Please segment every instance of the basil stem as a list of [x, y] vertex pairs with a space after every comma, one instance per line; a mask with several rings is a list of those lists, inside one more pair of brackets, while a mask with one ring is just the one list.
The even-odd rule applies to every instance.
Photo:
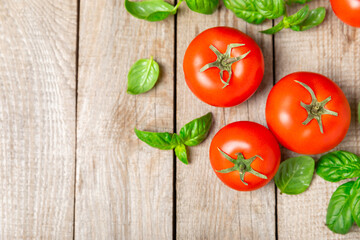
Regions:
[[163, 150], [169, 150], [174, 149], [176, 155], [184, 164], [188, 164], [187, 150], [185, 146], [194, 146], [200, 144], [207, 136], [211, 126], [212, 120], [212, 115], [213, 114], [209, 113], [199, 118], [195, 119], [188, 123], [183, 126], [180, 131], [180, 134], [164, 132], [163, 133], [140, 131], [135, 128], [135, 133], [139, 139], [149, 145], [149, 146]]

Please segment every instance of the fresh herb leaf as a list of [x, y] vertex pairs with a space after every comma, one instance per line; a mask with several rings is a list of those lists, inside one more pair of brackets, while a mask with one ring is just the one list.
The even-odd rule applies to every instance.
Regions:
[[303, 4], [313, 1], [311, 0], [286, 0], [286, 4], [291, 5], [296, 3]]
[[131, 67], [129, 72], [128, 75], [128, 84], [127, 93], [132, 94], [138, 94], [146, 92], [152, 89], [156, 83], [158, 79], [159, 75], [159, 67], [158, 63], [153, 60], [153, 56], [149, 59], [143, 59], [139, 60]]
[[224, 0], [224, 3], [225, 7], [232, 11], [237, 17], [242, 19], [249, 23], [258, 24], [262, 23], [266, 18], [258, 11], [255, 4], [255, 0]]
[[217, 8], [219, 4], [219, 0], [185, 0], [187, 4], [187, 5], [192, 11], [204, 14], [212, 14]]
[[352, 188], [351, 199], [351, 210], [352, 216], [357, 225], [360, 227], [360, 178], [358, 178], [355, 182]]
[[274, 34], [282, 30], [284, 27], [285, 26], [283, 20], [281, 20], [278, 24], [273, 27], [266, 30], [260, 32], [267, 34]]
[[338, 182], [338, 181], [355, 177], [360, 177], [360, 158], [355, 154], [345, 151], [334, 151], [322, 156], [318, 161], [317, 166], [316, 173], [321, 177], [327, 181], [334, 182]]
[[142, 19], [149, 21], [159, 21], [163, 20], [169, 16], [171, 14], [176, 14], [177, 9], [183, 0], [179, 1], [179, 2], [175, 7], [168, 3], [162, 0], [148, 0], [136, 2], [125, 0], [125, 7], [128, 12], [132, 15], [137, 18]]
[[193, 146], [197, 145], [203, 141], [207, 136], [212, 122], [212, 115], [211, 113], [207, 113], [207, 114], [188, 123], [182, 127], [179, 134], [181, 139], [182, 139], [182, 142], [188, 146]]
[[306, 6], [305, 7], [301, 9], [296, 13], [288, 17], [286, 16], [275, 26], [269, 29], [260, 32], [267, 34], [274, 34], [280, 31], [285, 28], [289, 28], [295, 25], [297, 25], [303, 22], [308, 17], [309, 13], [309, 8], [310, 7]]
[[254, 2], [257, 10], [261, 15], [268, 19], [273, 19], [277, 18], [281, 16], [285, 13], [285, 4], [283, 0], [255, 0]]
[[188, 164], [187, 152], [186, 147], [184, 144], [179, 144], [181, 145], [176, 146], [175, 150], [175, 154], [178, 158], [179, 160], [185, 164]]
[[193, 146], [197, 145], [203, 141], [207, 137], [212, 121], [212, 115], [213, 114], [209, 113], [188, 123], [180, 129], [180, 134], [164, 132], [162, 133], [151, 132], [141, 131], [135, 128], [134, 131], [138, 138], [150, 146], [163, 150], [168, 150], [175, 149], [175, 153], [179, 160], [188, 165], [187, 150], [185, 145], [189, 146]]
[[175, 135], [177, 134], [172, 134], [167, 132], [159, 133], [155, 132], [151, 132], [141, 131], [135, 128], [134, 130], [138, 138], [142, 141], [148, 144], [149, 146], [163, 150], [170, 150], [175, 148], [178, 144], [178, 136]]
[[297, 25], [291, 26], [291, 29], [295, 31], [304, 31], [319, 25], [324, 21], [326, 14], [326, 10], [324, 7], [320, 7], [310, 11], [308, 17], [301, 23]]
[[294, 195], [295, 194], [299, 194], [305, 191], [309, 186], [312, 180], [315, 166], [315, 160], [308, 156], [298, 156], [300, 157], [290, 158], [281, 163], [279, 168], [274, 178], [275, 183], [279, 190], [283, 193]]
[[351, 198], [352, 188], [354, 184], [354, 181], [350, 181], [338, 187], [336, 191], [333, 194], [331, 198], [328, 206], [326, 220], [326, 224], [330, 230], [336, 233], [345, 234], [349, 231], [354, 222], [352, 215], [351, 206]]
[[307, 5], [301, 9], [296, 13], [292, 15], [287, 17], [285, 16], [283, 20], [284, 22], [285, 28], [288, 28], [292, 26], [297, 25], [305, 21], [309, 14], [309, 6]]

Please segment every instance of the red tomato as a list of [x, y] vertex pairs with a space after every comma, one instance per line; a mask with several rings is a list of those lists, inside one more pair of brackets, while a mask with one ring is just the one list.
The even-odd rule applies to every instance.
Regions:
[[267, 184], [273, 178], [277, 171], [279, 166], [281, 157], [279, 145], [270, 131], [262, 125], [253, 122], [241, 121], [229, 124], [222, 128], [214, 137], [210, 146], [210, 161], [213, 169], [220, 180], [233, 189], [241, 191], [249, 191], [257, 189]]
[[340, 20], [349, 25], [355, 27], [360, 27], [360, 0], [330, 0], [332, 7], [332, 8], [334, 12]]
[[183, 66], [186, 82], [191, 91], [201, 100], [211, 105], [221, 107], [229, 107], [237, 105], [248, 99], [256, 90], [260, 84], [264, 74], [264, 61], [262, 53], [259, 47], [253, 39], [236, 29], [225, 27], [216, 27], [207, 30], [198, 35], [190, 44], [187, 49], [184, 58]]
[[[295, 152], [302, 154], [319, 154], [330, 150], [339, 144], [345, 136], [349, 128], [351, 117], [351, 113], [349, 104], [343, 92], [336, 84], [326, 77], [317, 73], [303, 72], [297, 72], [286, 76], [277, 83], [270, 92], [267, 100], [266, 109], [266, 118], [269, 129], [283, 146]], [[312, 90], [314, 96], [310, 95]]]

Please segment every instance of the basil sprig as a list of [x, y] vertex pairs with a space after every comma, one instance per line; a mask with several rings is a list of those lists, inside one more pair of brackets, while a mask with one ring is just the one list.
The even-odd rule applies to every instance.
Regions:
[[219, 0], [186, 0], [187, 5], [192, 11], [204, 14], [212, 14], [217, 8], [219, 4]]
[[285, 28], [289, 28], [295, 31], [304, 31], [316, 26], [323, 22], [326, 12], [325, 8], [321, 7], [310, 11], [308, 6], [306, 6], [298, 11], [298, 12], [290, 16], [286, 16], [286, 4], [291, 5], [294, 3], [299, 3], [303, 4], [312, 0], [309, 0], [237, 0], [224, 0], [225, 7], [232, 11], [237, 17], [241, 18], [246, 21], [253, 24], [258, 24], [262, 23], [265, 19], [275, 19], [279, 17], [283, 16], [283, 18], [276, 26], [261, 32], [268, 34], [274, 34], [280, 31]]
[[314, 159], [308, 156], [300, 156], [298, 157], [290, 158], [281, 163], [279, 169], [276, 174], [274, 178], [275, 183], [281, 192], [287, 194], [292, 195], [299, 194], [305, 191], [309, 186], [312, 180], [315, 166], [315, 162]]
[[237, 17], [241, 18], [249, 23], [256, 24], [261, 24], [264, 20], [269, 19], [274, 19], [279, 17], [283, 15], [285, 11], [285, 4], [283, 0], [224, 0], [225, 7], [232, 11]]
[[269, 34], [274, 34], [280, 31], [285, 28], [289, 28], [295, 31], [304, 31], [314, 27], [322, 23], [325, 17], [326, 13], [326, 12], [325, 8], [321, 7], [318, 8], [310, 11], [308, 6], [306, 5], [305, 7], [301, 9], [296, 13], [290, 16], [284, 16], [283, 18], [278, 24], [271, 28], [266, 30], [262, 31], [262, 33]]
[[127, 93], [135, 95], [136, 94], [138, 94], [146, 92], [152, 89], [156, 83], [158, 79], [160, 70], [159, 71], [159, 67], [158, 63], [153, 60], [153, 56], [149, 59], [143, 59], [139, 60], [131, 67], [129, 72], [128, 75], [128, 84]]
[[176, 14], [177, 10], [179, 6], [183, 0], [180, 0], [176, 6], [175, 7], [168, 3], [162, 0], [148, 0], [136, 2], [125, 0], [125, 7], [128, 12], [132, 15], [137, 18], [142, 19], [153, 22], [156, 21], [160, 21], [166, 19], [171, 13], [171, 15]]
[[[149, 21], [160, 21], [166, 19], [169, 15], [173, 15], [177, 13], [177, 9], [178, 9], [180, 5], [184, 0], [179, 0], [176, 6], [171, 5], [163, 0], [147, 0], [134, 2], [134, 1], [125, 0], [125, 7], [128, 12], [132, 15], [137, 18], [142, 19]], [[217, 8], [219, 4], [219, 0], [185, 0], [189, 8], [193, 11], [204, 14], [212, 14]]]
[[345, 151], [334, 151], [322, 156], [319, 160], [317, 164], [317, 168], [316, 173], [321, 177], [327, 181], [334, 182], [338, 182], [338, 181], [355, 177], [360, 177], [360, 158], [355, 154]]
[[149, 146], [163, 150], [168, 150], [175, 149], [175, 153], [179, 160], [185, 164], [188, 164], [187, 151], [186, 146], [194, 146], [200, 144], [207, 136], [211, 126], [212, 122], [212, 113], [207, 113], [207, 114], [199, 118], [193, 120], [182, 127], [179, 134], [165, 132], [161, 133], [141, 131], [135, 128], [135, 133], [139, 139], [149, 145]]

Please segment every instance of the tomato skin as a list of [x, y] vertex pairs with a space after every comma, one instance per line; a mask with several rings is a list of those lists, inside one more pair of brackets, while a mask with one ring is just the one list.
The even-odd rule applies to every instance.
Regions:
[[[261, 50], [254, 40], [247, 35], [236, 29], [227, 27], [214, 27], [206, 30], [198, 35], [189, 45], [185, 53], [183, 64], [183, 68], [186, 82], [191, 91], [201, 100], [213, 106], [222, 107], [229, 107], [237, 105], [245, 101], [252, 96], [260, 84], [264, 74], [264, 60]], [[220, 81], [220, 71], [217, 67], [210, 68], [203, 72], [199, 70], [207, 64], [215, 61], [217, 57], [209, 47], [212, 45], [222, 53], [225, 53], [228, 45], [235, 43], [246, 44], [244, 46], [233, 48], [231, 52], [231, 57], [236, 57], [251, 51], [246, 57], [232, 64], [232, 76], [228, 86], [223, 88], [224, 84]], [[228, 78], [228, 73], [224, 71], [224, 79]]]
[[[239, 121], [227, 125], [218, 131], [218, 132], [214, 137], [210, 146], [210, 160], [212, 167], [218, 178], [228, 186], [239, 191], [252, 191], [264, 186], [274, 177], [279, 167], [281, 155], [279, 145], [275, 138], [269, 130], [263, 126], [254, 122], [244, 121]], [[219, 173], [217, 170], [227, 169], [235, 165], [223, 157], [217, 148], [219, 148], [231, 157], [236, 159], [236, 153], [242, 153], [246, 159], [248, 159], [256, 155], [262, 156], [263, 160], [257, 158], [250, 166], [256, 171], [267, 176], [267, 179], [260, 178], [250, 173], [246, 173], [244, 180], [248, 185], [243, 184], [240, 179], [239, 171], [235, 171], [228, 173]]]
[[[283, 146], [295, 152], [302, 154], [320, 154], [330, 150], [339, 144], [344, 138], [349, 128], [351, 117], [351, 112], [349, 104], [343, 92], [335, 83], [325, 76], [316, 73], [306, 72], [297, 72], [288, 75], [281, 79], [273, 88], [269, 94], [266, 105], [266, 118], [269, 129]], [[326, 109], [337, 112], [339, 116], [325, 115], [321, 115], [324, 131], [323, 135], [316, 120], [314, 119], [306, 125], [302, 124], [308, 116], [307, 112], [300, 104], [301, 101], [307, 104], [311, 103], [311, 96], [308, 91], [294, 80], [302, 82], [308, 85], [314, 92], [319, 102], [331, 96], [331, 100], [325, 106]]]
[[330, 0], [332, 8], [337, 17], [342, 21], [347, 24], [354, 27], [360, 27], [360, 0]]

